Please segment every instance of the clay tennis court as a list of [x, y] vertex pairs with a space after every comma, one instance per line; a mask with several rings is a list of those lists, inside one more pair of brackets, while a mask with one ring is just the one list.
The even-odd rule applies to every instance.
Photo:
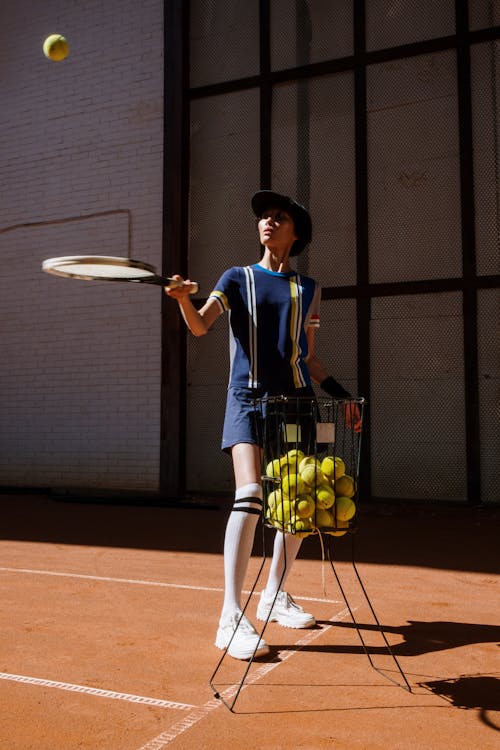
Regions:
[[[222, 537], [230, 502], [192, 502], [183, 507], [146, 507], [58, 501], [45, 495], [4, 494], [0, 570], [2, 593], [0, 669], [0, 746], [10, 750], [81, 749], [130, 750], [254, 748], [315, 750], [319, 748], [498, 748], [500, 721], [498, 563], [499, 510], [456, 508], [433, 509], [378, 505], [361, 512], [360, 529], [355, 539], [355, 557], [363, 582], [394, 653], [410, 685], [411, 693], [385, 678], [403, 682], [356, 584], [349, 559], [350, 540], [336, 539], [333, 558], [376, 670], [370, 666], [328, 563], [323, 563], [317, 538], [306, 539], [288, 586], [300, 603], [309, 606], [319, 620], [315, 630], [285, 630], [275, 623], [268, 625], [265, 636], [272, 648], [269, 656], [253, 663], [232, 712], [214, 696], [208, 682], [222, 654], [213, 645], [222, 593]], [[226, 658], [217, 674], [219, 691], [230, 701], [247, 664]], [[255, 548], [246, 589], [252, 588], [263, 554]], [[250, 617], [255, 613], [256, 596], [249, 605]]]

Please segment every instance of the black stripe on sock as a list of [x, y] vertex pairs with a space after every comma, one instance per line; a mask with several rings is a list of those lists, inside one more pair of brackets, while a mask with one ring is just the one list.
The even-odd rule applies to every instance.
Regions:
[[240, 507], [234, 507], [234, 505], [232, 511], [237, 512], [245, 512], [249, 514], [261, 515], [262, 511], [256, 508]]
[[249, 497], [250, 498], [245, 498], [235, 499], [234, 501], [234, 505], [245, 503], [248, 503], [257, 504], [261, 507], [263, 506], [263, 502], [261, 499], [257, 498], [253, 498]]

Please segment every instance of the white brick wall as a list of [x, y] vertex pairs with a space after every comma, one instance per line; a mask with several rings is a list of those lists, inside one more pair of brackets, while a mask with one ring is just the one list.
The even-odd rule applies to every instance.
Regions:
[[[160, 406], [160, 317], [161, 291], [155, 287], [64, 280], [47, 276], [40, 271], [44, 257], [84, 253], [127, 255], [128, 215], [120, 213], [60, 224], [64, 218], [125, 209], [131, 211], [133, 232], [132, 255], [161, 267], [163, 116], [163, 3], [158, 0], [85, 1], [73, 0], [1, 0], [0, 13], [0, 228], [36, 222], [53, 222], [40, 227], [26, 227], [0, 234], [0, 258], [4, 272], [0, 280], [0, 485], [157, 489], [159, 472]], [[40, 48], [45, 37], [51, 32], [63, 33], [69, 40], [70, 56], [59, 64], [45, 59]]]

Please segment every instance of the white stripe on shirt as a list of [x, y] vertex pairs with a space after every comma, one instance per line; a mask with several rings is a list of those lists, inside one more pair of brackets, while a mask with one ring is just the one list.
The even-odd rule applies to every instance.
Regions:
[[246, 278], [247, 305], [248, 313], [249, 335], [249, 373], [248, 388], [258, 387], [257, 327], [257, 311], [256, 302], [255, 281], [253, 269], [247, 266], [244, 270]]

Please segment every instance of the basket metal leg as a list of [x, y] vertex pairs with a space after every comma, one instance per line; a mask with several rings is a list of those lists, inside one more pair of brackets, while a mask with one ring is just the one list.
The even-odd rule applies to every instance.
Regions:
[[[398, 681], [377, 666], [374, 662], [355, 616], [345, 589], [337, 572], [331, 552], [331, 543], [326, 545], [328, 561], [332, 570], [348, 612], [355, 628], [365, 654], [371, 667], [382, 676], [397, 686], [411, 693], [412, 689], [404, 672], [389, 643], [369, 597], [356, 564], [354, 552], [354, 535], [351, 535], [351, 564], [357, 580], [375, 622], [376, 627], [382, 638], [388, 654], [392, 659], [403, 681]], [[232, 712], [246, 681], [254, 660], [255, 652], [246, 663], [240, 682], [231, 688], [229, 696], [225, 696], [216, 687], [215, 680], [228, 654], [229, 643], [217, 664], [209, 682], [215, 698], [219, 700]], [[244, 614], [259, 582], [267, 559], [265, 551], [265, 525], [262, 523], [262, 538], [263, 556], [254, 582], [243, 607], [242, 613]], [[287, 569], [286, 550], [286, 544], [284, 550], [284, 568], [281, 578], [279, 587], [272, 604], [274, 605]], [[262, 638], [268, 625], [272, 607], [271, 607], [267, 619], [263, 624], [258, 638]]]
[[358, 623], [355, 617], [344, 588], [341, 582], [334, 563], [331, 553], [331, 544], [328, 545], [328, 559], [344, 601], [365, 653], [372, 668], [382, 676], [408, 692], [412, 692], [411, 687], [401, 666], [388, 641], [382, 626], [379, 621], [364, 585], [355, 561], [354, 550], [354, 536], [351, 534], [351, 563], [362, 592], [376, 624], [376, 628], [380, 634], [383, 640], [388, 653], [394, 662], [400, 675], [404, 683], [399, 682], [381, 669], [376, 666], [368, 649], [365, 642]]

